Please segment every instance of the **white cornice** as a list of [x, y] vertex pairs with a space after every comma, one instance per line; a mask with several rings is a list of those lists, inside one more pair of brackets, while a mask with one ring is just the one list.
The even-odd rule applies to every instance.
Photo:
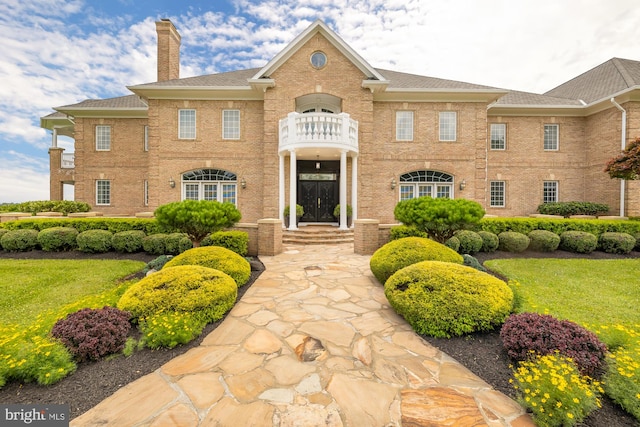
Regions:
[[[200, 100], [263, 100], [264, 94], [263, 88], [258, 84], [256, 87], [248, 86], [150, 86], [136, 86], [128, 87], [128, 89], [141, 96], [147, 99], [169, 99]], [[264, 85], [270, 85], [267, 79], [261, 79]]]

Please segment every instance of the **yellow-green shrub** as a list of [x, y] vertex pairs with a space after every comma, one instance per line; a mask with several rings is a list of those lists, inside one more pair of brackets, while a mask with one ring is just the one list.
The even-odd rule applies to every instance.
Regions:
[[385, 294], [391, 305], [398, 313], [406, 319], [417, 333], [438, 337], [446, 337], [457, 336], [478, 331], [489, 330], [503, 323], [511, 311], [513, 303], [513, 293], [507, 284], [500, 279], [467, 266], [439, 261], [423, 261], [401, 269], [391, 276], [385, 283]]
[[237, 296], [237, 286], [234, 280], [224, 272], [206, 267], [191, 265], [164, 268], [160, 271], [144, 278], [129, 288], [118, 301], [117, 306], [122, 310], [131, 312], [134, 318], [147, 318], [163, 312], [181, 312], [197, 314], [206, 323], [220, 319], [235, 303]]
[[163, 268], [168, 268], [181, 265], [197, 265], [216, 269], [222, 271], [232, 277], [236, 281], [238, 288], [247, 283], [251, 274], [251, 268], [248, 261], [231, 250], [217, 246], [207, 246], [190, 249], [176, 256], [166, 263]]
[[417, 237], [407, 237], [391, 241], [380, 248], [373, 254], [370, 260], [370, 268], [376, 278], [384, 285], [387, 279], [397, 271], [405, 267], [419, 262], [428, 260], [448, 262], [459, 264], [463, 263], [462, 256], [450, 248], [444, 245], [427, 238]]

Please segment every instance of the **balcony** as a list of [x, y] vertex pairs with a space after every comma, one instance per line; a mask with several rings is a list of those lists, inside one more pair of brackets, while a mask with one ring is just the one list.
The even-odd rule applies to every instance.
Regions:
[[299, 113], [293, 112], [288, 114], [287, 118], [280, 120], [279, 125], [279, 153], [286, 151], [323, 148], [345, 150], [358, 153], [358, 122], [349, 118], [349, 114], [343, 113], [338, 114], [324, 113]]
[[75, 167], [74, 160], [75, 156], [74, 153], [63, 153], [61, 159], [61, 168], [66, 169], [72, 169]]

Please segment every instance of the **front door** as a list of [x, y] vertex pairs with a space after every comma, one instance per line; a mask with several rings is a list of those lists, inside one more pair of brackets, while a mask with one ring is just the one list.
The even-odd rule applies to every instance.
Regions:
[[304, 212], [300, 222], [337, 222], [332, 213], [339, 201], [338, 194], [339, 194], [338, 175], [335, 168], [339, 166], [339, 162], [319, 162], [320, 167], [314, 162], [299, 161], [298, 190], [298, 203], [303, 206]]

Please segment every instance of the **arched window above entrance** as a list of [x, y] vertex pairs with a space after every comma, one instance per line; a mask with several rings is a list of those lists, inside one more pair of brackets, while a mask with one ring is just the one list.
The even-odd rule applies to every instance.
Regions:
[[215, 169], [198, 169], [182, 173], [182, 200], [209, 200], [237, 204], [237, 174], [225, 170]]
[[417, 170], [400, 175], [400, 192], [399, 197], [401, 201], [419, 197], [429, 196], [435, 198], [444, 197], [449, 198], [453, 198], [453, 185], [454, 179], [452, 175], [443, 172], [431, 170]]
[[341, 105], [342, 99], [333, 95], [318, 93], [311, 94], [305, 95], [296, 98], [296, 112], [301, 113], [327, 113], [338, 114], [342, 112]]

